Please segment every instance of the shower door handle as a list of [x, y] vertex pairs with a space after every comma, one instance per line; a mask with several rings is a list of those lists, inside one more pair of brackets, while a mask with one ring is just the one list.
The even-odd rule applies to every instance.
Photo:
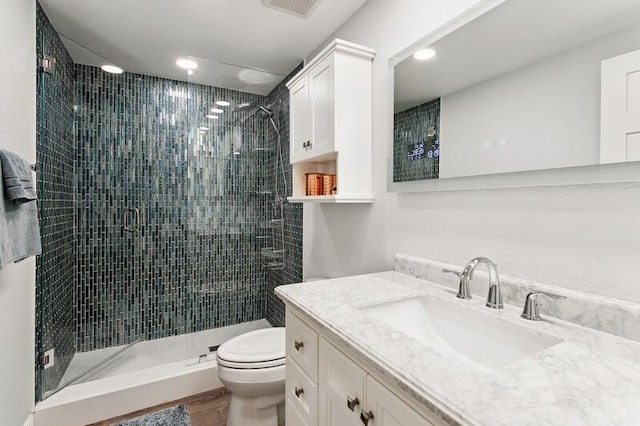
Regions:
[[[129, 232], [138, 232], [140, 229], [140, 212], [138, 208], [127, 208], [123, 213], [123, 230]], [[133, 227], [129, 227], [128, 222], [129, 213], [133, 212], [135, 216], [135, 221]]]
[[139, 232], [140, 230], [140, 211], [138, 208], [134, 208], [133, 210], [135, 213], [135, 217], [136, 221], [135, 222], [134, 232]]

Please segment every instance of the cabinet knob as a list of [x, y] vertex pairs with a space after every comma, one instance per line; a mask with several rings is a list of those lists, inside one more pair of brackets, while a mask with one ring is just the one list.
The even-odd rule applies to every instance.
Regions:
[[347, 406], [352, 412], [355, 411], [355, 407], [359, 405], [359, 400], [357, 397], [353, 398], [347, 396]]
[[294, 341], [294, 346], [297, 351], [301, 351], [300, 350], [304, 345], [302, 341], [296, 341], [298, 340]]
[[301, 396], [304, 392], [304, 390], [303, 388], [295, 387], [295, 388], [294, 392], [297, 398], [300, 398], [300, 394]]
[[368, 425], [369, 421], [373, 419], [374, 417], [374, 413], [373, 415], [372, 411], [365, 411], [363, 408], [361, 411], [360, 418], [362, 422], [364, 425]]

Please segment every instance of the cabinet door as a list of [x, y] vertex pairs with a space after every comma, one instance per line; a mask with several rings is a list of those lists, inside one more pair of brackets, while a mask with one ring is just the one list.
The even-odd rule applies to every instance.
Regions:
[[368, 424], [372, 426], [433, 426], [430, 422], [419, 414], [394, 394], [372, 377], [368, 376], [366, 380], [366, 407], [362, 410], [373, 415], [372, 419]]
[[308, 78], [304, 77], [300, 81], [290, 88], [290, 123], [291, 127], [290, 132], [291, 137], [290, 142], [291, 162], [294, 162], [302, 158], [308, 150], [307, 145], [310, 141], [311, 137], [310, 125], [309, 92]]
[[328, 57], [316, 65], [310, 72], [309, 76], [311, 119], [311, 149], [313, 157], [331, 152], [335, 150], [335, 99], [334, 55]]
[[[364, 388], [366, 373], [352, 361], [324, 339], [321, 338], [319, 358], [319, 424], [325, 426], [338, 426], [361, 425], [359, 418], [364, 398]], [[349, 401], [351, 407], [347, 406]]]

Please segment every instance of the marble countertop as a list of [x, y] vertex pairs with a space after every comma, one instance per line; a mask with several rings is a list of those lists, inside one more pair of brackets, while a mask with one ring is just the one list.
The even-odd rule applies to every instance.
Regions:
[[[506, 305], [502, 311], [486, 308], [482, 297], [464, 301], [455, 298], [455, 292], [443, 286], [396, 272], [379, 273], [282, 286], [276, 288], [276, 294], [288, 305], [302, 312], [319, 328], [363, 357], [377, 373], [398, 386], [450, 424], [510, 425], [636, 425], [640, 424], [640, 343], [548, 317], [538, 322], [520, 319], [521, 307]], [[420, 294], [460, 304], [506, 321], [560, 338], [562, 342], [528, 357], [491, 371], [480, 369], [462, 358], [451, 357], [439, 350], [411, 338], [360, 311], [360, 306]]]

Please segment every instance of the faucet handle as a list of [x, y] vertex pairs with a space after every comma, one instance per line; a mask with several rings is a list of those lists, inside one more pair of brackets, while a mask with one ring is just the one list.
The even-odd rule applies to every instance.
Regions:
[[540, 292], [531, 292], [527, 295], [525, 301], [525, 305], [521, 317], [528, 320], [538, 321], [542, 320], [542, 319], [539, 313], [537, 298], [539, 296], [545, 296], [554, 299], [566, 299], [566, 296], [564, 296], [552, 293], [539, 291]]
[[460, 279], [462, 276], [462, 272], [460, 272], [448, 269], [442, 269], [442, 272], [445, 273], [453, 274], [459, 277]]
[[464, 277], [464, 272], [458, 272], [453, 270], [447, 269], [442, 269], [442, 273], [448, 273], [453, 274], [459, 277], [459, 284], [458, 291], [456, 297], [463, 299], [470, 299], [472, 298], [470, 290], [468, 281]]

